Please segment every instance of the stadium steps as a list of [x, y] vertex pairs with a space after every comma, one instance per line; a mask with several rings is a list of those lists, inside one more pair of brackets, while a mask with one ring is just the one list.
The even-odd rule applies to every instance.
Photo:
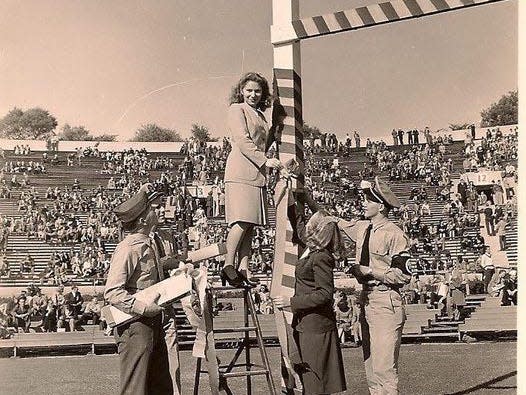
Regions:
[[517, 218], [513, 218], [506, 233], [506, 253], [508, 260], [510, 266], [517, 266], [518, 258], [518, 235]]
[[115, 349], [115, 341], [113, 336], [105, 336], [104, 331], [89, 328], [89, 330], [72, 332], [46, 333], [14, 333], [10, 339], [0, 340], [0, 349], [5, 353], [11, 351], [13, 357], [22, 356], [26, 356], [43, 353], [47, 355], [52, 354], [59, 354], [67, 352], [73, 352], [77, 355], [80, 351], [86, 354], [95, 354], [102, 348], [108, 348]]
[[[52, 254], [59, 252], [69, 252], [72, 250], [77, 253], [80, 245], [57, 245], [49, 244], [39, 240], [29, 239], [26, 236], [12, 235], [9, 238], [7, 247], [10, 252], [7, 256], [11, 273], [10, 278], [2, 277], [0, 281], [5, 286], [26, 286], [30, 284], [41, 280], [41, 275], [45, 270]], [[29, 253], [34, 260], [34, 274], [20, 273], [20, 263], [25, 257]], [[78, 278], [74, 276], [69, 276], [70, 280], [80, 285], [88, 285], [93, 284], [94, 279]], [[107, 255], [113, 253], [117, 242], [106, 242], [105, 247]]]
[[465, 323], [459, 326], [460, 333], [486, 333], [501, 334], [508, 333], [517, 335], [517, 306], [500, 306], [501, 300], [499, 297], [492, 297], [488, 296], [475, 311], [472, 312], [470, 317], [465, 319]]

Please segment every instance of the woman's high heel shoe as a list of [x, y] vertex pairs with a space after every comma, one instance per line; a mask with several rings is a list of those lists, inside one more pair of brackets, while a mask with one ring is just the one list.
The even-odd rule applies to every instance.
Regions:
[[229, 265], [223, 267], [220, 274], [221, 279], [223, 283], [227, 283], [232, 286], [237, 288], [244, 287], [245, 285], [244, 280], [240, 274], [233, 266]]
[[253, 277], [249, 278], [247, 276], [247, 270], [243, 269], [237, 271], [239, 275], [248, 286], [253, 288], [254, 287], [258, 286], [260, 284], [260, 280], [256, 278]]

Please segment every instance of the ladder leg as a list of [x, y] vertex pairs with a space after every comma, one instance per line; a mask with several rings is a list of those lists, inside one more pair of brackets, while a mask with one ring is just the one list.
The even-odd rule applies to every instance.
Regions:
[[[251, 299], [251, 294], [249, 289], [244, 289], [244, 326], [247, 327], [249, 326], [249, 304], [248, 300]], [[245, 359], [247, 371], [251, 371], [250, 348], [250, 335], [247, 330], [245, 333]], [[251, 381], [251, 376], [247, 374], [247, 395], [252, 395], [251, 388], [252, 390]]]
[[269, 393], [272, 395], [277, 395], [275, 384], [272, 376], [270, 364], [266, 351], [263, 337], [260, 324], [257, 315], [255, 308], [254, 301], [249, 293], [248, 297], [248, 301], [250, 309], [251, 316], [255, 327], [256, 337], [260, 353], [264, 366], [268, 373], [266, 375], [267, 382], [269, 389]]
[[199, 391], [200, 377], [201, 372], [201, 368], [202, 358], [197, 358], [196, 365], [195, 376], [194, 385], [194, 389], [193, 393], [194, 395], [198, 395]]

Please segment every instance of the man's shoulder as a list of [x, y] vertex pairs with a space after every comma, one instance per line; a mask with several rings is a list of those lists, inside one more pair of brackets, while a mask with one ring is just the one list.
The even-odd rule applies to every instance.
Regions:
[[388, 221], [383, 225], [383, 229], [386, 231], [391, 233], [392, 232], [396, 233], [396, 232], [400, 233], [405, 234], [405, 233], [398, 225], [393, 222], [389, 221]]

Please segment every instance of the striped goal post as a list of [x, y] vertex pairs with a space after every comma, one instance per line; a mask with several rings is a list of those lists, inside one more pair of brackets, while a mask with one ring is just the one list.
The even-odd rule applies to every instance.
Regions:
[[[317, 16], [300, 18], [299, 11], [299, 0], [272, 0], [273, 25], [271, 27], [271, 41], [273, 45], [274, 64], [273, 79], [276, 98], [285, 114], [279, 138], [278, 151], [280, 160], [284, 163], [291, 159], [297, 160], [300, 168], [298, 179], [294, 179], [288, 187], [297, 190], [304, 187], [304, 161], [301, 70], [301, 40], [417, 18], [510, 0], [394, 0]], [[287, 199], [285, 197], [276, 208], [276, 232], [271, 296], [280, 295], [292, 296], [294, 292], [294, 269], [301, 252], [296, 244], [292, 244], [292, 229], [286, 214]], [[291, 368], [291, 352], [295, 352], [290, 336], [290, 326], [292, 322], [292, 313], [286, 310], [275, 313], [279, 339], [283, 354], [282, 385], [292, 392], [302, 386]]]

